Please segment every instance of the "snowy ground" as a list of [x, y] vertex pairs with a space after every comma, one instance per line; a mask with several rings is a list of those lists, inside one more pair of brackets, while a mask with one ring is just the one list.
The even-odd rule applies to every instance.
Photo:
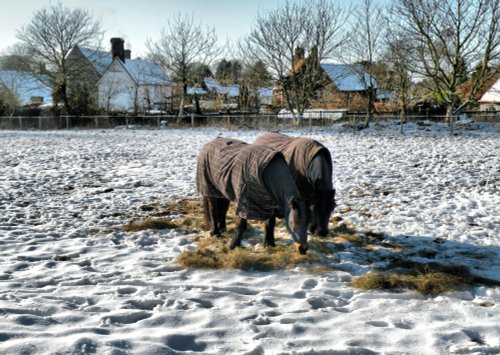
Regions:
[[[251, 142], [261, 131], [227, 131], [218, 129], [172, 130], [119, 129], [80, 131], [0, 131], [0, 354], [158, 354], [197, 353], [226, 354], [500, 354], [500, 287], [480, 285], [435, 297], [425, 297], [415, 292], [363, 291], [350, 287], [351, 278], [368, 272], [374, 264], [384, 263], [383, 250], [366, 251], [352, 245], [334, 256], [336, 272], [311, 273], [300, 268], [285, 271], [259, 272], [181, 269], [174, 261], [181, 251], [194, 246], [191, 237], [176, 230], [124, 232], [117, 228], [142, 215], [141, 206], [197, 196], [194, 180], [196, 157], [201, 145], [220, 134]], [[289, 134], [309, 136], [322, 142], [332, 151], [339, 206], [334, 213], [361, 230], [383, 233], [390, 241], [404, 244], [409, 257], [421, 262], [434, 261], [467, 266], [475, 275], [500, 281], [500, 131], [498, 125], [482, 125], [451, 138], [440, 124], [409, 125], [405, 137], [400, 136], [396, 125], [381, 122], [367, 131], [341, 133], [339, 126], [325, 129], [284, 132]]]

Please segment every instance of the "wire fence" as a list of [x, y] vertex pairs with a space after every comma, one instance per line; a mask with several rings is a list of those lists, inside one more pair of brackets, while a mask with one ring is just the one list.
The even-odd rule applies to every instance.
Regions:
[[[274, 114], [227, 114], [199, 115], [192, 114], [184, 116], [164, 115], [112, 115], [90, 116], [12, 116], [0, 117], [0, 130], [34, 130], [81, 129], [101, 129], [139, 126], [149, 128], [186, 128], [209, 127], [223, 127], [227, 129], [281, 129], [295, 127], [296, 123], [293, 118], [286, 115]], [[345, 123], [352, 126], [362, 125], [366, 118], [366, 113], [347, 113], [340, 116], [334, 116], [321, 113], [315, 115], [310, 115], [304, 118], [303, 126], [330, 126], [336, 123]], [[473, 112], [454, 117], [455, 120], [471, 119], [476, 121], [491, 122], [500, 122], [500, 112], [491, 113]], [[404, 117], [404, 122], [415, 121], [425, 121], [446, 122], [446, 116], [440, 115], [408, 115]], [[396, 115], [376, 115], [371, 118], [372, 121], [385, 120], [401, 121], [401, 117]]]

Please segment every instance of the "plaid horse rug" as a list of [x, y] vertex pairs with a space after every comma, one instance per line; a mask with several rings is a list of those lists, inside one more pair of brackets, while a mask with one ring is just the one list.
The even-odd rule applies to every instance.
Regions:
[[283, 154], [292, 176], [303, 198], [307, 199], [311, 199], [313, 195], [313, 187], [311, 182], [308, 178], [310, 163], [318, 154], [323, 154], [324, 158], [328, 165], [329, 173], [329, 181], [331, 184], [333, 167], [331, 155], [328, 149], [316, 140], [300, 137], [291, 137], [279, 133], [269, 132], [257, 138], [254, 142], [255, 144], [271, 148]]
[[203, 197], [223, 198], [236, 202], [236, 214], [244, 219], [265, 220], [274, 215], [274, 210], [278, 208], [265, 185], [261, 175], [272, 160], [276, 158], [283, 159], [282, 154], [270, 148], [246, 143], [239, 140], [219, 137], [206, 144], [202, 147], [198, 157], [196, 181], [198, 191]]

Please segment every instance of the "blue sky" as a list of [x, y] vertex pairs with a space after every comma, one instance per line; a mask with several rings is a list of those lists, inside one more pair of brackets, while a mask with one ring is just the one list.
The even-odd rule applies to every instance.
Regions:
[[[106, 32], [104, 45], [108, 45], [109, 37], [124, 37], [126, 48], [131, 48], [133, 57], [146, 55], [145, 43], [147, 39], [157, 40], [160, 34], [160, 30], [165, 27], [167, 19], [173, 15], [179, 13], [190, 15], [194, 14], [196, 20], [205, 25], [214, 26], [221, 44], [230, 39], [233, 43], [250, 31], [252, 24], [258, 13], [277, 8], [283, 0], [158, 0], [62, 0], [63, 5], [70, 7], [78, 7], [88, 10], [96, 19], [100, 19], [103, 28]], [[17, 42], [16, 33], [24, 25], [28, 24], [36, 11], [51, 4], [57, 4], [58, 0], [2, 0], [1, 4], [2, 8], [0, 12], [0, 53]]]

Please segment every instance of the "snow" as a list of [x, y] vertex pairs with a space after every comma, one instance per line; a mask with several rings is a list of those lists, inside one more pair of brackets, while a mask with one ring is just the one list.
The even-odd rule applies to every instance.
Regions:
[[[125, 233], [120, 227], [146, 213], [139, 206], [197, 196], [194, 180], [197, 154], [202, 145], [220, 134], [250, 142], [263, 132], [209, 129], [161, 130], [131, 129], [47, 131], [0, 131], [0, 354], [175, 354], [179, 353], [246, 354], [500, 354], [500, 287], [480, 284], [434, 297], [424, 296], [413, 291], [359, 290], [349, 285], [354, 276], [369, 272], [375, 264], [384, 262], [382, 250], [365, 250], [353, 245], [334, 253], [335, 269], [314, 274], [301, 267], [290, 270], [262, 272], [183, 269], [174, 261], [183, 250], [195, 248], [192, 236], [177, 230], [149, 230]], [[332, 152], [338, 204], [334, 213], [360, 230], [384, 233], [389, 242], [404, 244], [417, 260], [426, 259], [419, 249], [434, 252], [434, 261], [467, 266], [474, 275], [500, 281], [500, 132], [498, 124], [472, 124], [472, 130], [463, 130], [451, 138], [445, 128], [437, 123], [407, 124], [405, 136], [401, 136], [397, 125], [383, 121], [362, 132], [352, 132], [337, 125], [322, 129], [286, 130], [286, 134], [312, 137], [324, 143]]]
[[364, 91], [370, 85], [377, 89], [376, 80], [367, 73], [365, 71], [363, 67], [359, 65], [354, 65], [356, 66], [341, 64], [321, 63], [321, 66], [330, 79], [340, 91]]

